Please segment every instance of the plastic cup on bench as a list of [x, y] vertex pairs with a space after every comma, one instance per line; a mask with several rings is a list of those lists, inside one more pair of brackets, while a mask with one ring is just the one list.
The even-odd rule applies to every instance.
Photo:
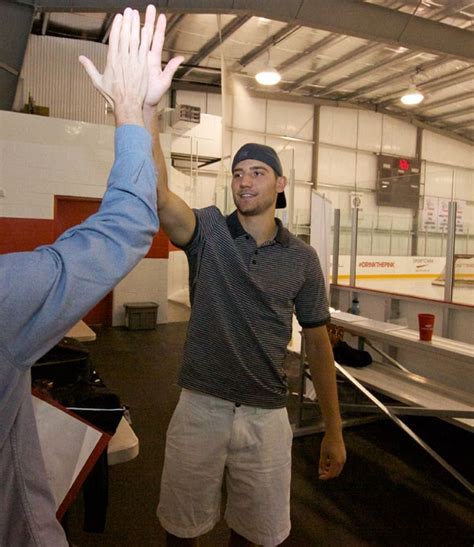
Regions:
[[418, 314], [419, 328], [419, 336], [420, 340], [425, 341], [431, 341], [434, 327], [435, 317], [433, 314], [421, 313]]

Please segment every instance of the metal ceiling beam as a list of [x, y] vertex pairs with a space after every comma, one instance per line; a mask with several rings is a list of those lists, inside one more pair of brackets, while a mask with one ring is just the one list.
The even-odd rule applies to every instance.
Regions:
[[422, 103], [419, 108], [415, 109], [418, 111], [423, 111], [430, 110], [443, 107], [445, 106], [449, 106], [450, 104], [462, 102], [470, 99], [474, 99], [474, 92], [469, 92], [458, 95], [456, 95], [443, 99], [429, 103]]
[[[259, 0], [159, 0], [154, 2], [160, 11], [187, 13], [224, 13], [238, 15], [251, 14], [313, 28], [323, 29], [333, 33], [344, 34], [370, 40], [453, 57], [471, 62], [474, 60], [474, 48], [470, 47], [472, 43], [472, 35], [469, 31], [395, 10], [369, 3], [350, 0], [324, 0], [275, 0], [271, 2], [263, 2]], [[37, 0], [34, 4], [41, 11], [121, 11], [130, 4], [129, 0], [55, 0]], [[136, 9], [145, 10], [148, 0], [136, 0], [132, 3]], [[11, 3], [22, 5], [28, 3], [33, 6], [33, 0], [11, 0]]]
[[378, 63], [367, 68], [363, 68], [347, 77], [335, 81], [328, 86], [327, 86], [322, 90], [316, 92], [313, 96], [323, 96], [328, 94], [335, 89], [353, 82], [365, 77], [371, 73], [383, 68], [387, 68], [387, 67], [402, 61], [416, 54], [415, 52], [410, 51], [400, 54], [396, 54]]
[[297, 53], [276, 67], [279, 72], [283, 72], [290, 69], [307, 60], [308, 57], [316, 54], [314, 53], [320, 52], [341, 42], [346, 38], [343, 36], [339, 36], [329, 35], [307, 48], [302, 52]]
[[2, 15], [0, 19], [0, 110], [11, 110], [14, 102], [18, 80], [34, 18], [34, 6], [25, 4], [14, 3], [3, 0], [0, 0]]
[[178, 29], [179, 24], [183, 21], [186, 15], [184, 14], [174, 14], [168, 18], [166, 28], [166, 39], [169, 39]]
[[49, 23], [50, 17], [50, 13], [44, 12], [42, 15], [41, 34], [42, 36], [46, 35]]
[[[470, 80], [474, 77], [474, 67], [467, 67], [463, 69], [451, 72], [440, 77], [436, 77], [423, 83], [416, 85], [423, 93], [431, 93], [440, 89], [447, 88], [464, 82]], [[386, 106], [393, 102], [398, 100], [405, 89], [401, 88], [379, 99], [379, 106]]]
[[[234, 18], [223, 28], [221, 33], [216, 33], [213, 38], [208, 41], [203, 47], [186, 62], [187, 65], [196, 66], [216, 49], [223, 42], [227, 39], [252, 17], [248, 15]], [[193, 70], [192, 68], [179, 69], [174, 78], [179, 79], [183, 78]]]
[[107, 43], [110, 32], [114, 17], [114, 14], [110, 13], [108, 13], [101, 27], [100, 34], [100, 39], [99, 39], [101, 43]]
[[[328, 86], [322, 90], [319, 90], [312, 94], [314, 96], [325, 96], [335, 89], [364, 77], [370, 73], [384, 67], [387, 67], [419, 53], [418, 51], [407, 51], [406, 53], [394, 56], [379, 63], [371, 67], [360, 70], [346, 78], [341, 78]], [[450, 12], [454, 9], [454, 3], [459, 10], [466, 5], [465, 0], [452, 0], [449, 8], [444, 7], [429, 13], [427, 18], [434, 20], [440, 20], [435, 16], [443, 11], [443, 17], [444, 17], [445, 12]], [[385, 7], [394, 7], [398, 2], [392, 2]], [[413, 4], [417, 6], [419, 5], [418, 0], [414, 0]], [[399, 7], [405, 5], [402, 3]]]
[[[281, 42], [290, 36], [300, 28], [298, 25], [288, 24], [277, 32], [268, 38], [260, 45], [254, 48], [241, 59], [239, 61], [235, 62], [230, 71], [231, 72], [239, 72], [240, 69], [245, 67], [262, 55], [272, 47]], [[219, 80], [215, 80], [216, 83]]]
[[460, 12], [464, 8], [472, 6], [472, 2], [464, 0], [449, 0], [449, 5], [437, 8], [431, 13], [433, 14], [431, 18], [438, 21], [454, 15]]
[[463, 69], [459, 70], [446, 74], [441, 77], [433, 78], [427, 82], [421, 83], [419, 87], [424, 91], [428, 91], [432, 92], [468, 81], [474, 78], [474, 67], [466, 67]]
[[[322, 99], [315, 99], [293, 95], [278, 91], [263, 91], [255, 89], [248, 90], [250, 97], [272, 100], [276, 100], [293, 103], [318, 105], [323, 106], [335, 106], [337, 101]], [[208, 84], [203, 84], [196, 82], [189, 82], [172, 80], [171, 89], [174, 90], [180, 90], [222, 94], [222, 89], [220, 85]], [[350, 104], [347, 108], [351, 108]]]
[[405, 80], [408, 82], [410, 77], [420, 71], [428, 70], [450, 61], [449, 57], [442, 59], [437, 59], [423, 64], [413, 68], [411, 71], [405, 72], [397, 76], [391, 75], [375, 83], [364, 86], [345, 96], [345, 99], [356, 99], [383, 87], [390, 85], [399, 80]]
[[463, 129], [474, 126], [474, 119], [473, 119], [465, 121], [454, 124], [448, 124], [444, 127], [451, 130], [458, 130]]
[[472, 106], [471, 106], [467, 108], [450, 111], [446, 113], [431, 117], [427, 118], [431, 121], [433, 121], [438, 122], [438, 121], [447, 119], [454, 118], [468, 114], [474, 114], [474, 107]]
[[260, 45], [255, 48], [248, 53], [236, 64], [242, 67], [246, 66], [252, 62], [265, 53], [269, 49], [287, 38], [300, 28], [299, 26], [292, 24], [288, 24], [277, 32], [268, 38]]
[[[358, 2], [351, 0], [305, 0], [297, 16], [312, 21], [320, 27], [334, 32], [343, 33], [373, 41], [381, 42], [442, 55], [446, 54], [453, 57], [469, 61], [474, 60], [474, 48], [472, 48], [472, 34], [468, 31], [407, 13], [365, 2]], [[449, 45], [444, 40], [454, 40]], [[451, 29], [456, 29], [456, 33], [451, 33]]]
[[347, 64], [354, 62], [354, 58], [361, 58], [375, 51], [383, 48], [385, 46], [378, 44], [373, 44], [371, 45], [364, 45], [346, 54], [332, 62], [317, 69], [317, 72], [312, 74], [303, 76], [285, 88], [286, 92], [292, 92], [305, 86], [313, 83], [324, 75], [341, 68]]

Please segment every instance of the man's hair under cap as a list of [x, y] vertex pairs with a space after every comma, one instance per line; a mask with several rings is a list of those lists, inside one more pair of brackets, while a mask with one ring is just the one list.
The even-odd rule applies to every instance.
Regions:
[[[233, 159], [231, 170], [233, 172], [236, 165], [240, 162], [245, 160], [252, 159], [260, 161], [271, 167], [275, 172], [277, 176], [283, 176], [283, 169], [279, 158], [275, 150], [271, 147], [266, 145], [254, 143], [247, 143], [238, 150]], [[280, 192], [277, 196], [276, 204], [276, 208], [286, 208], [286, 200], [284, 192]]]

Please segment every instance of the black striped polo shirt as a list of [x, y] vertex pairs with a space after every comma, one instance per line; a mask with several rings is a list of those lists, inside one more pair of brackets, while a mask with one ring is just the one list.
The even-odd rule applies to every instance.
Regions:
[[197, 222], [195, 232], [190, 242], [184, 249], [188, 257], [191, 310], [183, 361], [178, 382], [182, 387], [243, 404], [265, 408], [280, 408], [286, 406], [287, 392], [287, 380], [283, 367], [286, 351], [291, 335], [293, 310], [302, 327], [316, 327], [326, 324], [330, 319], [324, 281], [318, 258], [314, 249], [288, 232], [277, 218], [278, 229], [275, 238], [258, 247], [254, 239], [242, 228], [236, 212], [226, 218], [215, 206], [195, 210]]

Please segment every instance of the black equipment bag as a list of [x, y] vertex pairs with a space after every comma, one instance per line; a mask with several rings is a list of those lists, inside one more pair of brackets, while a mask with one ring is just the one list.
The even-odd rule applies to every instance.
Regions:
[[45, 392], [51, 397], [70, 410], [100, 429], [112, 435], [114, 434], [125, 410], [116, 394], [108, 389], [93, 368], [90, 361], [89, 352], [81, 343], [74, 339], [65, 337], [35, 363], [31, 369], [32, 381], [33, 386]]

